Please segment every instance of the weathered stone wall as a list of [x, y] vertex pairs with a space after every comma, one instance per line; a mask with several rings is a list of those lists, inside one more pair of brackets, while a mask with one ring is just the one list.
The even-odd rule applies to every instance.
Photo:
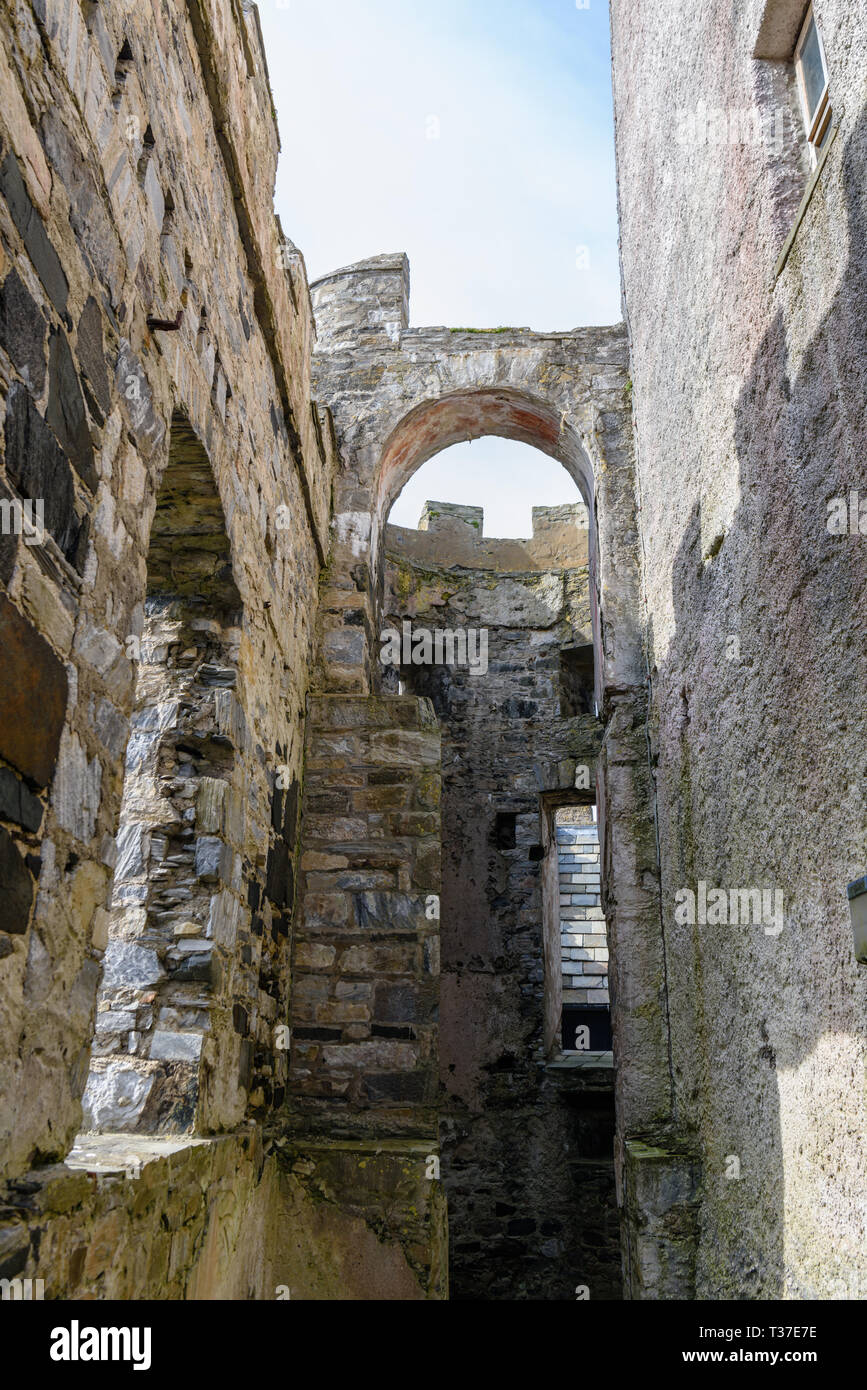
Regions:
[[[408, 326], [408, 266], [405, 256], [379, 257], [339, 271], [312, 286], [318, 333], [314, 365], [316, 391], [332, 407], [340, 465], [335, 481], [333, 542], [322, 592], [319, 678], [326, 690], [366, 693], [382, 683], [377, 659], [385, 592], [383, 536], [389, 509], [406, 481], [428, 458], [457, 441], [493, 434], [531, 444], [559, 460], [577, 484], [586, 506], [589, 565], [589, 626], [595, 678], [592, 705], [601, 720], [598, 785], [605, 914], [609, 930], [617, 1119], [615, 1158], [619, 1200], [624, 1199], [624, 1145], [631, 1135], [667, 1129], [673, 1119], [652, 781], [648, 763], [647, 676], [640, 594], [641, 556], [635, 504], [631, 393], [621, 329], [579, 329], [563, 335], [512, 329], [491, 333]], [[555, 792], [574, 788], [575, 758], [544, 763], [542, 784]], [[530, 1192], [540, 1178], [538, 1165], [511, 1165], [517, 1192]], [[497, 1172], [506, 1161], [493, 1142], [475, 1173]], [[544, 1043], [550, 1048], [556, 1039], [557, 1000], [550, 993]], [[559, 983], [557, 931], [544, 962]], [[419, 534], [410, 547], [436, 544], [436, 537]], [[546, 1276], [540, 1263], [532, 1276], [541, 1288]], [[466, 543], [474, 547], [473, 526], [463, 526]], [[501, 1287], [515, 1285], [512, 1267]], [[488, 787], [486, 767], [479, 787]]]
[[428, 702], [412, 698], [321, 696], [311, 701], [304, 795], [301, 867], [293, 958], [291, 1093], [294, 1131], [334, 1135], [377, 1133], [386, 1138], [405, 1133], [436, 1139], [437, 1032], [440, 958], [440, 733]]
[[[492, 434], [527, 442], [561, 461], [579, 488], [587, 508], [591, 564], [599, 557], [592, 601], [597, 610], [603, 595], [609, 611], [610, 643], [604, 633], [598, 656], [600, 679], [623, 685], [641, 654], [633, 590], [637, 577], [631, 490], [631, 414], [622, 328], [588, 328], [565, 334], [536, 333], [518, 327], [493, 333], [409, 326], [409, 267], [405, 255], [377, 257], [333, 273], [311, 287], [318, 333], [313, 366], [317, 393], [332, 409], [341, 465], [335, 480], [334, 535], [322, 604], [322, 678], [328, 689], [366, 691], [378, 678], [376, 608], [381, 599], [384, 524], [394, 500], [415, 470], [434, 454], [456, 442]], [[605, 509], [597, 509], [597, 482], [604, 487]]]
[[[148, 552], [161, 482], [167, 487], [180, 431], [206, 460], [242, 620], [231, 642], [232, 688], [222, 691], [237, 778], [220, 808], [205, 798], [176, 811], [200, 869], [209, 838], [226, 846], [218, 874], [199, 873], [199, 918], [218, 1006], [202, 1039], [200, 1126], [225, 1127], [281, 1098], [286, 1062], [273, 1048], [273, 1027], [288, 1001], [288, 922], [295, 823], [283, 802], [297, 800], [303, 753], [302, 720], [330, 487], [330, 436], [310, 405], [309, 358], [314, 327], [299, 259], [285, 269], [271, 201], [278, 143], [256, 24], [226, 1], [120, 7], [44, 0], [32, 5], [3, 5], [0, 119], [0, 389], [4, 418], [3, 495], [44, 502], [45, 538], [2, 536], [3, 701], [0, 740], [4, 896], [0, 937], [3, 1165], [14, 1174], [33, 1157], [62, 1158], [79, 1125], [102, 954], [108, 942], [108, 905], [136, 671], [150, 671], [144, 600], [173, 545]], [[208, 632], [186, 633], [181, 655], [200, 672], [212, 709], [217, 676], [208, 677]], [[222, 892], [237, 902], [221, 929], [206, 929], [206, 912]], [[202, 747], [180, 758], [179, 781], [206, 776]], [[174, 554], [196, 551], [195, 521], [175, 539]], [[169, 967], [163, 951], [180, 951], [170, 929], [154, 967], [160, 979]], [[169, 588], [184, 593], [184, 575], [169, 563]], [[213, 530], [214, 515], [200, 507], [199, 530]], [[148, 1033], [137, 1013], [133, 1030], [144, 1050]], [[183, 311], [176, 332], [153, 326]], [[185, 731], [195, 744], [195, 717]]]
[[[634, 1297], [856, 1297], [865, 1294], [865, 975], [853, 957], [845, 885], [866, 870], [865, 581], [865, 123], [864, 16], [841, 0], [817, 0], [836, 124], [814, 177], [806, 157], [789, 58], [801, 15], [795, 0], [612, 2], [626, 327], [547, 333], [410, 328], [407, 258], [387, 255], [337, 272], [314, 286], [319, 348], [302, 259], [272, 215], [277, 137], [255, 10], [231, 0], [108, 6], [87, 0], [0, 0], [0, 880], [0, 1158], [6, 1175], [0, 1273], [62, 1269], [64, 1292], [271, 1297], [270, 1280], [320, 1296], [443, 1297], [447, 1288], [437, 1137], [437, 1075], [459, 1297], [566, 1297], [618, 1292], [612, 1192], [616, 1179], [627, 1293]], [[551, 1060], [561, 961], [541, 910], [554, 807], [580, 793], [598, 798], [603, 909], [608, 925], [617, 1122], [612, 1173], [611, 1067], [603, 1059]], [[489, 433], [524, 441], [559, 459], [583, 492], [576, 558], [574, 516], [538, 514], [531, 542], [488, 542], [469, 511], [429, 507], [425, 532], [388, 531], [386, 517], [402, 485], [440, 448]], [[487, 628], [488, 672], [409, 666], [401, 699], [378, 661], [383, 616], [436, 629]], [[207, 1144], [152, 1151], [140, 1177], [93, 1185], [82, 1166], [65, 1167], [90, 1070], [86, 1124], [147, 1134], [217, 1134]], [[674, 917], [677, 892], [700, 887], [781, 893], [780, 921], [707, 926]], [[291, 936], [299, 843], [303, 854], [294, 963], [292, 1095], [287, 1099]], [[439, 907], [439, 740], [428, 699], [443, 731], [444, 885]], [[585, 762], [598, 771], [593, 788], [575, 785]], [[827, 527], [838, 498], [850, 529]]]
[[[442, 971], [439, 1058], [443, 1182], [449, 1201], [452, 1297], [573, 1299], [576, 1285], [588, 1284], [593, 1298], [620, 1296], [620, 1264], [613, 1168], [613, 1090], [611, 1068], [546, 1067], [543, 1039], [545, 992], [542, 895], [543, 823], [548, 801], [591, 800], [602, 730], [592, 713], [572, 715], [572, 673], [563, 669], [562, 654], [592, 642], [586, 543], [577, 510], [549, 518], [535, 512], [536, 532], [549, 520], [561, 532], [556, 554], [533, 541], [483, 540], [480, 518], [455, 519], [441, 504], [427, 503], [428, 529], [417, 533], [387, 526], [383, 629], [486, 631], [487, 667], [473, 672], [463, 664], [404, 665], [385, 673], [386, 684], [398, 676], [407, 691], [430, 698], [442, 735]], [[560, 915], [556, 923], [556, 969], [560, 969]], [[517, 559], [532, 568], [511, 569]]]
[[[695, 1289], [702, 1298], [863, 1298], [867, 1292], [865, 1075], [867, 975], [854, 959], [845, 885], [864, 873], [867, 854], [864, 685], [867, 672], [867, 556], [865, 535], [828, 533], [829, 502], [865, 490], [867, 366], [867, 141], [864, 7], [841, 0], [816, 0], [837, 128], [783, 268], [777, 264], [811, 175], [788, 62], [806, 6], [763, 0], [722, 7], [713, 0], [612, 0], [612, 22], [624, 299], [630, 335], [637, 441], [637, 469], [652, 688], [651, 752], [657, 793], [675, 1130], [702, 1158]], [[783, 930], [771, 924], [692, 925], [675, 921], [675, 894], [700, 882], [726, 891], [761, 887], [783, 893]], [[781, 142], [744, 140], [732, 116], [755, 110]], [[685, 1162], [680, 1187], [684, 1210], [695, 1205], [695, 1171]], [[639, 1296], [661, 1296], [654, 1276], [632, 1283]], [[637, 1148], [627, 1164], [627, 1187], [644, 1160]], [[649, 1169], [664, 1161], [664, 1146], [646, 1160]]]

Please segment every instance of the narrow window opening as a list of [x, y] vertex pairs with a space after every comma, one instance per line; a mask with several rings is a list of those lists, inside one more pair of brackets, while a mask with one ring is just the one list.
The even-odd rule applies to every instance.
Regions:
[[170, 191], [167, 191], [164, 197], [164, 217], [160, 236], [165, 237], [173, 234], [174, 230], [175, 205], [173, 197]]
[[555, 813], [554, 828], [558, 862], [562, 984], [561, 1046], [564, 1052], [608, 1052], [612, 1047], [608, 977], [609, 958], [606, 925], [601, 904], [601, 880], [600, 847], [596, 805], [564, 808]]
[[832, 112], [827, 64], [822, 40], [811, 4], [795, 49], [794, 61], [798, 89], [812, 166], [816, 166], [820, 152], [830, 134]]
[[571, 718], [584, 714], [595, 714], [594, 679], [594, 653], [592, 643], [579, 646], [562, 649], [560, 655], [560, 712], [562, 718]]
[[150, 123], [143, 134], [142, 148], [137, 167], [137, 174], [139, 182], [143, 185], [147, 174], [148, 166], [155, 150], [155, 138]]
[[601, 852], [596, 804], [574, 803], [542, 809], [545, 832], [545, 856], [542, 866], [543, 935], [545, 990], [544, 1051], [549, 1059], [611, 1052], [612, 1044], [608, 975], [609, 959], [607, 932], [601, 899]]

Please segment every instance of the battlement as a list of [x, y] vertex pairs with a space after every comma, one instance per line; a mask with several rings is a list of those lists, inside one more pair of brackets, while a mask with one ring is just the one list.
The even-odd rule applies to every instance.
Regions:
[[417, 530], [391, 525], [386, 528], [386, 549], [393, 558], [400, 557], [426, 565], [490, 570], [496, 572], [531, 572], [549, 569], [578, 568], [588, 563], [588, 510], [582, 502], [533, 508], [533, 538], [484, 538], [484, 508], [429, 500], [425, 502]]

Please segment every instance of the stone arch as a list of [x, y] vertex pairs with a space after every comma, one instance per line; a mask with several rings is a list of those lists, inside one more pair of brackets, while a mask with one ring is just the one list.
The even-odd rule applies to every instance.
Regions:
[[553, 406], [528, 391], [499, 386], [479, 386], [429, 398], [412, 408], [392, 431], [384, 447], [376, 486], [376, 512], [381, 517], [386, 516], [398, 494], [418, 467], [443, 450], [457, 443], [491, 434], [527, 444], [538, 449], [561, 462], [577, 485], [588, 508], [592, 510], [594, 488], [592, 466], [575, 430]]
[[[588, 1157], [587, 1137], [557, 1087], [560, 1073], [546, 1066], [559, 1061], [564, 953], [573, 951], [562, 935], [572, 906], [561, 907], [556, 834], [547, 831], [556, 809], [582, 795], [590, 801], [601, 735], [592, 704], [574, 717], [562, 704], [562, 656], [573, 643], [590, 641], [587, 513], [592, 510], [595, 492], [591, 465], [574, 430], [562, 414], [527, 390], [498, 387], [467, 390], [424, 402], [406, 415], [386, 440], [376, 482], [373, 560], [384, 551], [381, 633], [445, 629], [463, 634], [468, 652], [473, 631], [485, 630], [485, 667], [476, 680], [465, 657], [434, 650], [417, 663], [405, 653], [397, 671], [382, 654], [383, 684], [431, 702], [440, 732], [442, 755], [438, 1053], [443, 1171], [454, 1244], [450, 1276], [458, 1298], [534, 1277], [540, 1230], [568, 1210], [565, 1239], [578, 1251], [586, 1237], [578, 1212], [583, 1199], [555, 1159], [563, 1144]], [[485, 539], [483, 508], [442, 510], [432, 501], [422, 530], [384, 524], [396, 493], [430, 456], [462, 439], [488, 434], [517, 440], [569, 466], [585, 505], [573, 507], [574, 539], [546, 552], [541, 514], [534, 512], [533, 540]], [[610, 1153], [598, 1187], [599, 1226], [615, 1227]], [[593, 1099], [600, 1134], [613, 1131], [613, 1098], [609, 1072]], [[600, 1261], [614, 1290], [618, 1264], [613, 1238]], [[534, 1162], [546, 1181], [535, 1187], [526, 1135], [535, 1129]], [[530, 486], [543, 459], [535, 452], [521, 469]], [[544, 870], [555, 876], [553, 894], [546, 904]], [[510, 1155], [505, 1166], [492, 1161], [493, 1152]]]
[[381, 543], [387, 518], [398, 495], [417, 470], [436, 455], [454, 444], [493, 435], [534, 447], [560, 462], [577, 486], [589, 513], [589, 543], [593, 648], [599, 650], [600, 626], [597, 580], [597, 542], [595, 522], [595, 490], [593, 466], [576, 428], [555, 406], [530, 391], [495, 385], [481, 385], [429, 398], [410, 409], [389, 434], [382, 451], [373, 488], [370, 563], [375, 595], [381, 594], [383, 548]]
[[237, 921], [241, 904], [233, 890], [233, 847], [227, 807], [233, 786], [243, 774], [239, 764], [240, 725], [235, 697], [242, 603], [234, 577], [224, 513], [207, 452], [184, 414], [174, 413], [167, 462], [158, 491], [147, 557], [146, 593], [141, 631], [126, 640], [126, 653], [137, 669], [107, 929], [107, 943], [90, 1074], [83, 1102], [86, 1129], [147, 1133], [212, 1128], [240, 1117], [228, 1097], [236, 1043], [226, 988], [232, 977], [232, 936], [226, 925]]

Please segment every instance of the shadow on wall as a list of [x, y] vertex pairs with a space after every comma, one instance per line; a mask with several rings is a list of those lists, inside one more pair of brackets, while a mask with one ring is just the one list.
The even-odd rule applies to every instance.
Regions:
[[[677, 627], [666, 661], [654, 677], [660, 719], [658, 775], [665, 921], [676, 1081], [683, 1106], [697, 1116], [705, 1173], [703, 1228], [697, 1267], [698, 1297], [864, 1297], [863, 1236], [858, 1213], [865, 1168], [863, 1077], [867, 974], [854, 963], [845, 884], [864, 872], [867, 721], [867, 538], [827, 533], [828, 502], [865, 486], [867, 370], [867, 206], [863, 178], [867, 157], [867, 121], [863, 112], [842, 159], [850, 257], [829, 310], [795, 368], [781, 311], [772, 321], [736, 406], [735, 438], [740, 467], [740, 502], [728, 530], [702, 561], [702, 507], [694, 510], [673, 569], [673, 602]], [[675, 892], [703, 881], [711, 887], [781, 891], [785, 925], [703, 925], [675, 922]], [[797, 275], [798, 242], [784, 275]]]

